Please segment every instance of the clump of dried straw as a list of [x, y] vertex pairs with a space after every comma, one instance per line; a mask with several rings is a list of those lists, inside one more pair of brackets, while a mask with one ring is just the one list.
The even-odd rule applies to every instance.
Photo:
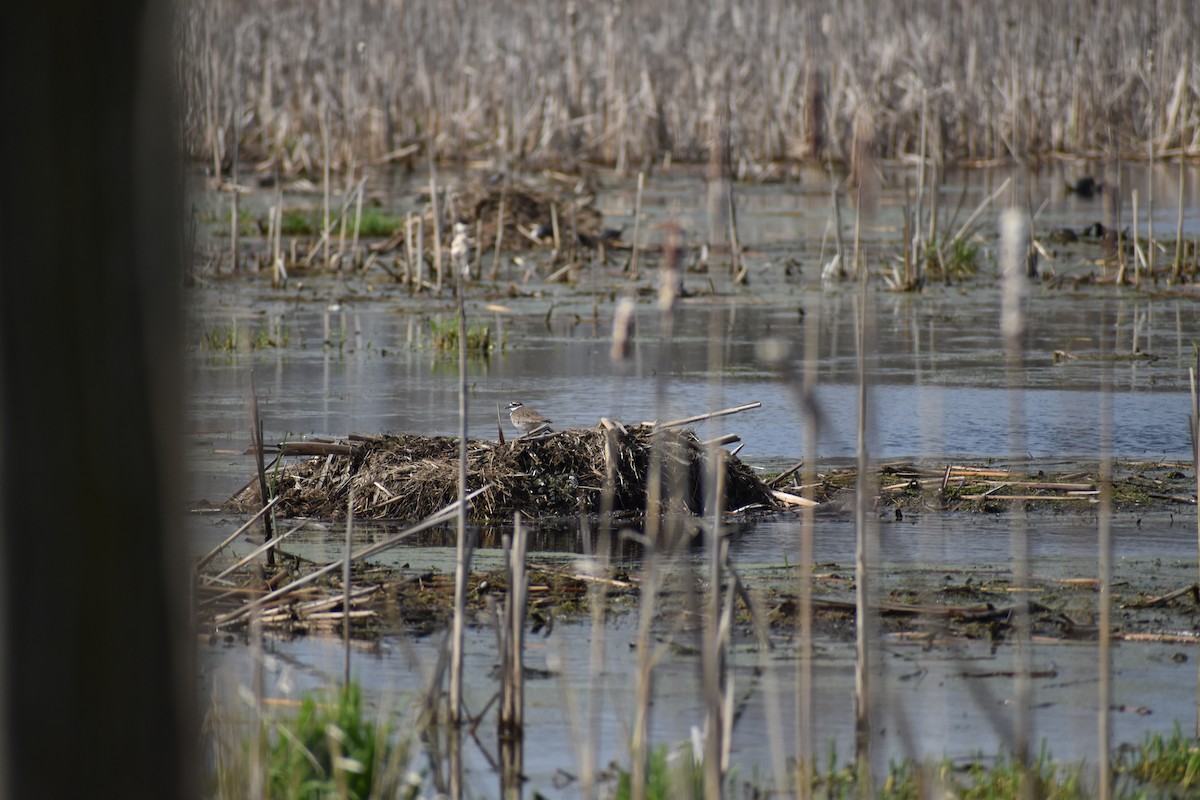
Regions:
[[[613, 511], [621, 514], [646, 512], [646, 483], [655, 436], [654, 425], [644, 424], [623, 430], [572, 429], [535, 439], [520, 439], [503, 444], [478, 439], [468, 443], [468, 487], [490, 487], [472, 502], [471, 517], [478, 520], [511, 518], [515, 510], [532, 519], [598, 512], [607, 468], [605, 435], [613, 435]], [[387, 435], [367, 438], [358, 437], [349, 453], [305, 457], [275, 471], [272, 493], [279, 496], [278, 514], [291, 517], [344, 518], [352, 495], [356, 519], [415, 519], [425, 517], [456, 501], [458, 444], [456, 438], [407, 435]], [[705, 448], [691, 430], [660, 430], [666, 486], [675, 487], [659, 510], [704, 513]], [[733, 509], [755, 504], [774, 506], [769, 490], [747, 465], [727, 453], [724, 462], [725, 508]], [[256, 482], [230, 499], [233, 508], [250, 512], [262, 506]]]

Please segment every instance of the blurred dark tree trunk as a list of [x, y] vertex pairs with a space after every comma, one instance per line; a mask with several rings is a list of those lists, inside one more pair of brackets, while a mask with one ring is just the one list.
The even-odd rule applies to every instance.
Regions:
[[177, 342], [180, 206], [170, 3], [124, 0], [102, 3], [51, 1], [9, 8], [0, 27], [4, 170], [0, 173], [0, 681], [0, 798], [168, 798], [194, 795], [193, 681], [186, 631], [186, 583], [178, 554], [181, 515], [177, 501], [179, 381]]

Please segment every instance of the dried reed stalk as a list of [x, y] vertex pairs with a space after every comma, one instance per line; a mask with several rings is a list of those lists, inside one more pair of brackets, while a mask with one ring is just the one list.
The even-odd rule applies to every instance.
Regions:
[[351, 488], [348, 500], [342, 575], [343, 587], [342, 609], [343, 615], [342, 622], [343, 644], [343, 666], [342, 683], [343, 687], [349, 687], [351, 675], [350, 635], [351, 625], [351, 606], [352, 584], [351, 575], [353, 524], [354, 516], [354, 501], [353, 488]]
[[1178, 285], [1181, 279], [1184, 256], [1183, 226], [1184, 210], [1184, 160], [1181, 155], [1179, 162], [1178, 177], [1178, 202], [1175, 257], [1173, 263], [1170, 283]]
[[524, 684], [524, 628], [527, 598], [527, 580], [525, 572], [526, 546], [526, 537], [518, 512], [514, 517], [514, 527], [510, 549], [506, 548], [508, 585], [502, 625], [504, 646], [500, 652], [502, 681], [499, 720], [499, 732], [502, 739], [508, 737], [523, 738]]
[[[459, 380], [458, 496], [456, 519], [457, 529], [454, 608], [452, 628], [449, 701], [450, 706], [449, 717], [452, 724], [460, 724], [462, 710], [462, 679], [465, 618], [471, 554], [471, 546], [466, 525], [467, 467], [467, 437], [468, 391], [466, 361], [466, 345], [467, 331], [464, 293], [464, 280], [460, 271], [456, 270], [458, 286], [457, 303]], [[436, 193], [436, 183], [431, 170], [431, 187]], [[435, 230], [437, 216], [435, 211]]]
[[[263, 441], [263, 424], [259, 414], [258, 400], [254, 380], [254, 370], [250, 371], [252, 437], [254, 442], [260, 501], [265, 507], [268, 501], [268, 490], [265, 472]], [[264, 542], [269, 542], [274, 538], [275, 530], [273, 514], [267, 513], [262, 516], [264, 532]], [[268, 549], [267, 554], [267, 566], [275, 566], [274, 550]]]
[[810, 501], [803, 509], [799, 546], [799, 639], [796, 675], [797, 701], [796, 728], [797, 745], [795, 755], [798, 765], [799, 796], [804, 800], [811, 798], [815, 751], [814, 740], [813, 620], [812, 583], [814, 564], [816, 463], [820, 416], [816, 398], [819, 381], [820, 331], [820, 304], [816, 303], [805, 315], [804, 330], [804, 365], [800, 389], [803, 402], [801, 408], [805, 423], [805, 465], [802, 478], [805, 498]]
[[[937, 157], [971, 161], [1105, 149], [1110, 128], [1123, 130], [1124, 145], [1138, 152], [1157, 136], [1184, 144], [1196, 139], [1200, 123], [1190, 111], [1200, 94], [1181, 66], [1178, 78], [1145, 68], [1144, 43], [1153, 40], [1157, 63], [1187, 65], [1193, 61], [1190, 8], [1070, 0], [1048, 13], [1031, 0], [974, 6], [955, 16], [949, 28], [936, 0], [897, 7], [778, 5], [770, 10], [720, 16], [697, 0], [673, 0], [668, 6], [586, 3], [520, 7], [488, 0], [451, 13], [431, 14], [422, 6], [381, 7], [369, 0], [347, 0], [338, 6], [336, 25], [314, 27], [309, 20], [329, 14], [316, 0], [305, 0], [287, 13], [262, 0], [227, 6], [218, 0], [200, 0], [178, 14], [183, 139], [190, 155], [211, 161], [220, 175], [224, 133], [236, 115], [246, 119], [242, 145], [287, 171], [305, 170], [324, 102], [337, 102], [334, 152], [355, 151], [359, 162], [401, 158], [416, 143], [424, 143], [436, 159], [478, 155], [520, 166], [703, 160], [723, 110], [711, 98], [726, 96], [731, 82], [755, 89], [737, 95], [737, 112], [727, 123], [747, 159], [762, 163], [789, 152], [819, 162], [827, 155], [845, 159], [841, 141], [861, 103], [887, 111], [879, 116], [880, 157], [906, 156], [920, 135], [922, 91], [937, 88], [927, 110], [927, 130], [942, 132]], [[229, 100], [235, 80], [244, 87], [246, 103], [237, 115]], [[363, 58], [346, 58], [348, 37], [363, 44]], [[1032, 20], [1014, 32], [1011, 19]], [[791, 97], [800, 81], [803, 103]]]
[[[507, 183], [502, 188], [497, 211], [497, 215], [495, 245], [490, 276], [491, 280], [496, 280], [499, 276], [499, 270], [500, 256], [504, 230], [504, 221], [505, 205], [507, 190]], [[482, 241], [478, 241], [477, 246], [482, 249]]]
[[431, 147], [426, 148], [428, 162], [429, 176], [430, 197], [432, 212], [434, 265], [436, 272], [436, 290], [440, 293], [442, 289], [443, 273], [441, 242], [441, 217], [439, 212], [438, 193], [437, 168], [434, 161]]
[[263, 515], [272, 509], [278, 501], [279, 497], [274, 497], [267, 502], [233, 533], [207, 554], [197, 561], [195, 568], [197, 572], [207, 565], [223, 550], [249, 528]]
[[642, 213], [642, 202], [644, 186], [644, 173], [639, 171], [635, 204], [634, 232], [629, 267], [632, 278], [636, 280], [638, 276], [640, 241], [640, 232]]
[[1111, 795], [1112, 782], [1111, 767], [1112, 738], [1111, 734], [1112, 676], [1111, 632], [1112, 626], [1112, 568], [1113, 548], [1111, 527], [1112, 511], [1112, 424], [1111, 363], [1107, 337], [1102, 335], [1099, 340], [1102, 363], [1099, 410], [1099, 442], [1098, 577], [1097, 616], [1098, 638], [1098, 664], [1097, 775], [1096, 786], [1100, 800], [1107, 800]]
[[855, 521], [856, 540], [855, 551], [855, 681], [854, 685], [855, 761], [859, 781], [865, 786], [871, 786], [871, 730], [872, 692], [870, 677], [876, 659], [873, 649], [877, 646], [875, 616], [871, 609], [873, 596], [871, 570], [875, 549], [871, 540], [873, 532], [868, 523], [869, 505], [874, 494], [869, 485], [869, 455], [868, 438], [869, 422], [867, 353], [868, 341], [867, 282], [862, 280], [856, 298], [856, 352], [858, 371], [858, 402], [857, 423]]
[[329, 128], [329, 105], [322, 91], [321, 134], [323, 151], [322, 184], [322, 266], [327, 269], [330, 263], [329, 242], [329, 235], [331, 230], [330, 211], [330, 186], [331, 135]]
[[[248, 615], [252, 615], [269, 603], [315, 581], [333, 572], [342, 566], [342, 558], [320, 568], [258, 598], [237, 610], [218, 617], [213, 623], [218, 626], [226, 625]], [[443, 508], [421, 521], [392, 536], [368, 546], [352, 555], [351, 560], [356, 561], [369, 558], [395, 546], [420, 532], [444, 523], [457, 512], [457, 502]], [[485, 486], [472, 492], [464, 498], [465, 502], [470, 502], [489, 488]]]
[[[1006, 351], [1009, 398], [1009, 448], [1013, 454], [1026, 452], [1023, 386], [1023, 368], [1026, 296], [1028, 292], [1025, 259], [1029, 243], [1027, 222], [1023, 213], [1011, 207], [1001, 217], [1001, 252], [1003, 292], [1000, 326]], [[1031, 797], [1033, 789], [1030, 769], [1032, 753], [1030, 749], [1032, 688], [1030, 677], [1030, 647], [1031, 627], [1028, 594], [1022, 592], [1014, 617], [1015, 644], [1014, 663], [1013, 756], [1024, 772], [1021, 782], [1021, 797]], [[1029, 586], [1029, 543], [1023, 502], [1014, 499], [1010, 519], [1010, 532], [1014, 586], [1021, 587]]]

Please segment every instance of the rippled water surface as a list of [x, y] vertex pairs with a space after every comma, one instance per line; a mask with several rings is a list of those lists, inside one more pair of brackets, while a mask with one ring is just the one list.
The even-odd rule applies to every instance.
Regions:
[[[866, 323], [867, 414], [870, 456], [877, 461], [914, 458], [936, 463], [1017, 459], [1058, 463], [1099, 458], [1102, 404], [1112, 402], [1111, 452], [1122, 458], [1190, 463], [1188, 372], [1200, 341], [1200, 304], [1192, 295], [1092, 285], [1034, 284], [1029, 298], [1026, 349], [1019, 365], [1007, 361], [998, 332], [999, 296], [992, 257], [994, 212], [984, 217], [980, 275], [963, 285], [929, 284], [923, 292], [903, 294], [873, 288], [860, 308], [854, 285], [821, 285], [820, 262], [830, 254], [828, 184], [818, 170], [788, 184], [739, 187], [739, 222], [751, 269], [748, 287], [731, 287], [724, 273], [684, 274], [685, 298], [667, 335], [653, 303], [653, 269], [643, 281], [632, 357], [616, 366], [609, 355], [614, 300], [628, 279], [614, 267], [583, 269], [574, 284], [522, 282], [520, 269], [507, 269], [511, 279], [467, 295], [470, 321], [489, 325], [497, 346], [489, 357], [469, 360], [469, 436], [495, 439], [498, 408], [517, 398], [565, 427], [593, 427], [601, 416], [633, 422], [680, 417], [758, 400], [760, 408], [700, 425], [701, 437], [731, 432], [741, 436], [740, 458], [759, 468], [781, 470], [805, 453], [804, 424], [792, 386], [758, 354], [764, 339], [785, 344], [787, 368], [799, 372], [809, 330], [817, 332], [821, 460], [840, 462], [855, 456], [859, 389], [858, 329]], [[250, 477], [247, 399], [252, 371], [268, 440], [355, 433], [457, 433], [457, 362], [433, 348], [429, 319], [452, 316], [452, 297], [413, 299], [379, 272], [338, 277], [297, 276], [283, 289], [271, 290], [265, 279], [215, 280], [190, 291], [189, 340], [232, 326], [246, 339], [269, 336], [277, 347], [189, 351], [190, 497], [199, 507], [220, 503]], [[975, 641], [927, 652], [902, 641], [887, 641], [880, 666], [879, 757], [995, 754], [1007, 740], [1011, 683], [973, 679], [969, 673], [1011, 670], [1012, 649]], [[632, 709], [630, 685], [635, 618], [625, 615], [608, 625], [601, 672], [589, 673], [590, 626], [562, 623], [548, 639], [532, 638], [529, 659], [553, 673], [528, 687], [527, 773], [537, 789], [548, 792], [556, 769], [574, 770], [573, 732], [582, 705], [599, 703], [598, 764], [624, 760]], [[1008, 519], [920, 512], [880, 526], [882, 569], [933, 575], [940, 570], [1008, 569]], [[1195, 721], [1197, 651], [1185, 645], [1125, 643], [1114, 654], [1116, 702], [1153, 713], [1114, 713], [1114, 736], [1121, 742]], [[1095, 753], [1095, 644], [1046, 642], [1034, 647], [1034, 667], [1054, 676], [1037, 681], [1036, 731], [1061, 759]], [[746, 771], [770, 774], [773, 730], [793, 731], [794, 665], [786, 636], [770, 651], [740, 644], [733, 669], [742, 713], [735, 726], [733, 760]], [[1118, 514], [1113, 524], [1117, 570], [1160, 571], [1164, 592], [1195, 578], [1195, 508], [1176, 514]], [[355, 672], [376, 701], [422, 694], [441, 640], [396, 635], [355, 654]], [[1063, 577], [1096, 575], [1096, 515], [1091, 511], [1037, 516], [1028, 522], [1036, 571]], [[853, 642], [818, 641], [818, 743], [848, 755], [852, 747]], [[674, 653], [659, 666], [652, 732], [656, 743], [685, 741], [702, 718], [696, 658]], [[287, 695], [337, 682], [341, 655], [336, 641], [268, 641], [268, 690]], [[667, 220], [679, 223], [691, 243], [704, 227], [703, 182], [686, 174], [647, 181], [645, 237], [661, 242]], [[787, 516], [739, 524], [731, 535], [731, 557], [748, 568], [796, 562], [798, 520]], [[1101, 218], [1099, 204], [1064, 193], [1062, 183], [1083, 166], [1056, 168], [1026, 179], [1047, 201], [1037, 225], [1082, 227]], [[468, 706], [481, 710], [493, 690], [494, 634], [474, 629], [468, 633]], [[853, 571], [855, 526], [842, 515], [817, 516], [814, 558]], [[863, 230], [883, 269], [901, 234], [902, 195], [893, 187]], [[202, 652], [207, 686], [233, 687], [249, 678], [247, 650], [215, 644]], [[1178, 176], [1139, 172], [1129, 179], [1156, 181], [1155, 230], [1174, 231]], [[448, 535], [443, 532], [385, 558], [452, 569]], [[194, 549], [201, 552], [227, 536], [242, 520], [210, 513], [188, 523]], [[632, 184], [609, 180], [596, 199], [612, 224], [631, 223]], [[579, 552], [582, 535], [572, 524], [533, 533], [535, 549]], [[965, 190], [960, 221], [1008, 174], [956, 176]], [[319, 561], [338, 557], [338, 532], [304, 532], [294, 545]], [[482, 753], [467, 756], [474, 797], [495, 794], [495, 780]], [[1042, 265], [1059, 275], [1103, 274], [1096, 262], [1066, 257]], [[1188, 172], [1183, 200], [1188, 209], [1200, 208], [1195, 170]], [[391, 189], [399, 207], [411, 187], [397, 178]], [[947, 206], [958, 202], [958, 187], [944, 191]], [[1185, 231], [1197, 234], [1196, 214], [1188, 213]]]

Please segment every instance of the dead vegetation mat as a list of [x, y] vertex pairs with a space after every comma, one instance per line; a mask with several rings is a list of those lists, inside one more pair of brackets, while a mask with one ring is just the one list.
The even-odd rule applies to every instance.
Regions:
[[[657, 438], [661, 436], [664, 483], [662, 510], [705, 513], [706, 449], [691, 430], [657, 429], [647, 423], [622, 430], [571, 429], [540, 438], [517, 439], [503, 444], [484, 440], [469, 440], [467, 451], [468, 488], [488, 487], [472, 501], [469, 516], [475, 520], [503, 520], [520, 511], [526, 518], [539, 519], [600, 512], [610, 461], [612, 467], [612, 512], [638, 514], [646, 512], [648, 475]], [[352, 501], [356, 518], [413, 520], [427, 517], [458, 500], [458, 440], [453, 437], [386, 435], [375, 437], [354, 436], [349, 444], [331, 444], [327, 454], [306, 456], [284, 464], [290, 446], [281, 444], [279, 461], [266, 473], [270, 493], [278, 497], [277, 515], [343, 520]], [[770, 491], [750, 468], [733, 455], [724, 454], [724, 508], [774, 507]], [[229, 501], [235, 510], [250, 513], [262, 507], [256, 480]], [[310, 451], [321, 446], [306, 442]]]

